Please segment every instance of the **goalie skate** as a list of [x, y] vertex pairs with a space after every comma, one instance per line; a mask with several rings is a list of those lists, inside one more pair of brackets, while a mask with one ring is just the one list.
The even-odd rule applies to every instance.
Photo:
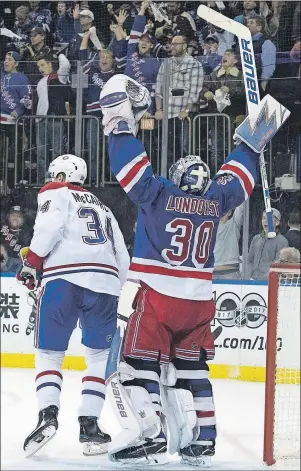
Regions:
[[180, 454], [182, 458], [182, 464], [187, 464], [193, 466], [197, 466], [203, 468], [210, 468], [212, 464], [211, 462], [211, 458], [215, 453], [215, 442], [210, 441], [210, 445], [205, 445], [206, 442], [202, 445], [193, 444], [180, 450]]
[[132, 467], [133, 465], [138, 466], [153, 466], [162, 465], [168, 463], [168, 460], [165, 454], [167, 450], [167, 445], [165, 440], [161, 441], [156, 441], [159, 439], [151, 439], [147, 440], [146, 438], [146, 443], [135, 447], [131, 447], [120, 451], [110, 456], [110, 459], [119, 463], [123, 465], [127, 465]]
[[45, 409], [39, 412], [39, 418], [37, 426], [33, 432], [26, 438], [23, 448], [26, 453], [26, 457], [30, 457], [34, 455], [37, 451], [46, 445], [54, 436], [58, 428], [57, 416], [58, 412], [58, 408], [55, 406], [50, 406]]

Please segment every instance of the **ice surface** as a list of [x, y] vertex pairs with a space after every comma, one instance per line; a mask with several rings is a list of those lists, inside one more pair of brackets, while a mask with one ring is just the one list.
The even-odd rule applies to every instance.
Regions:
[[[109, 461], [105, 454], [101, 457], [84, 457], [78, 439], [79, 428], [77, 420], [77, 410], [80, 402], [81, 380], [82, 372], [72, 371], [64, 371], [64, 378], [61, 399], [61, 408], [59, 416], [59, 429], [53, 440], [34, 457], [30, 458], [24, 458], [23, 445], [24, 440], [37, 424], [37, 409], [34, 384], [35, 372], [30, 369], [11, 369], [1, 368], [1, 470], [111, 470], [123, 468]], [[264, 392], [264, 384], [241, 382], [233, 380], [213, 380], [218, 426], [218, 437], [215, 456], [211, 470], [258, 470], [267, 469], [262, 463]], [[169, 465], [147, 468], [155, 470], [193, 470], [198, 468], [180, 465], [178, 457], [172, 456]], [[102, 421], [110, 433], [116, 433], [116, 426], [110, 410], [106, 409], [103, 414]], [[300, 469], [300, 461], [296, 462], [286, 462], [278, 463], [274, 469]]]

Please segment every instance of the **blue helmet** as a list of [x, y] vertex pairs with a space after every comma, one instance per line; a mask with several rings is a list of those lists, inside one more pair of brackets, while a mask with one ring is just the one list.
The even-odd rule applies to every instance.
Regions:
[[201, 160], [199, 156], [190, 155], [180, 159], [172, 165], [169, 171], [169, 176], [173, 183], [181, 189], [187, 193], [194, 194], [202, 195], [207, 191], [209, 187], [211, 182], [210, 177], [210, 170], [207, 164]]

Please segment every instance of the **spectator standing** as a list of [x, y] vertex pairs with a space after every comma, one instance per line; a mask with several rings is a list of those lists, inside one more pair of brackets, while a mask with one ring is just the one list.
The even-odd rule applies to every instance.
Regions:
[[[215, 258], [213, 277], [215, 279], [241, 279], [239, 263], [240, 265], [239, 243], [243, 218], [243, 204], [234, 210], [229, 211], [220, 219], [217, 233], [215, 249], [214, 250], [214, 260]], [[222, 175], [217, 181], [220, 184], [226, 183], [229, 176]]]
[[263, 231], [259, 234], [254, 236], [251, 242], [248, 256], [249, 272], [250, 278], [256, 280], [268, 280], [270, 265], [279, 259], [280, 250], [288, 246], [288, 241], [284, 236], [280, 234], [279, 229], [281, 218], [280, 212], [276, 209], [272, 207], [274, 229], [277, 237], [269, 239], [267, 236], [268, 232], [268, 225], [265, 211], [263, 212], [262, 219], [262, 223]]
[[21, 54], [24, 71], [28, 77], [31, 85], [35, 86], [39, 79], [38, 68], [37, 70], [36, 62], [40, 57], [51, 56], [52, 52], [50, 47], [46, 45], [46, 34], [42, 27], [34, 27], [31, 31], [31, 43], [24, 46], [21, 51]]
[[69, 59], [74, 60], [80, 60], [79, 53], [81, 45], [82, 39], [82, 34], [83, 34], [90, 30], [90, 34], [88, 47], [89, 55], [90, 60], [94, 54], [103, 48], [104, 48], [104, 44], [101, 39], [100, 34], [98, 39], [98, 34], [95, 27], [93, 27], [94, 15], [92, 11], [88, 9], [84, 9], [80, 10], [78, 3], [73, 10], [74, 24], [74, 28], [75, 34], [71, 42], [69, 50]]
[[107, 4], [107, 11], [111, 20], [111, 24], [115, 26], [118, 24], [118, 20], [122, 11], [122, 14], [126, 13], [126, 17], [123, 26], [126, 36], [130, 34], [130, 32], [133, 28], [133, 23], [135, 18], [139, 11], [139, 7], [134, 2], [130, 2], [120, 3], [115, 2], [117, 8], [114, 8], [111, 2]]
[[166, 76], [165, 71], [165, 63], [161, 64], [158, 74], [156, 89], [156, 111], [155, 116], [157, 120], [162, 120], [165, 112], [168, 114], [169, 123], [168, 150], [168, 157], [173, 160], [168, 162], [168, 167], [175, 160], [189, 153], [189, 124], [187, 119], [190, 114], [194, 104], [197, 103], [199, 93], [203, 86], [203, 69], [200, 63], [187, 54], [188, 42], [186, 37], [178, 35], [173, 38], [171, 44], [172, 57], [167, 59], [169, 68], [169, 87], [170, 93], [168, 110], [163, 110], [163, 95], [165, 87]]
[[226, 50], [227, 50], [231, 49], [234, 43], [234, 36], [232, 33], [221, 28], [217, 28], [217, 27], [211, 25], [209, 29], [210, 33], [209, 34], [210, 37], [213, 36], [217, 38], [218, 42], [218, 47], [217, 51], [216, 51], [219, 56], [223, 56]]
[[[205, 84], [199, 96], [200, 107], [204, 108], [204, 103], [208, 103], [209, 112], [223, 112], [225, 109], [233, 124], [237, 116], [244, 114], [245, 110], [245, 97], [243, 75], [241, 70], [237, 66], [238, 59], [236, 53], [231, 49], [225, 52], [223, 57], [221, 66], [215, 69], [210, 75], [205, 77]], [[219, 119], [215, 120], [211, 119], [209, 122], [212, 143], [211, 148], [216, 164], [216, 168], [222, 164], [225, 157], [224, 153], [226, 153], [231, 150], [224, 149], [224, 144], [226, 132], [223, 120]]]
[[30, 14], [29, 14], [32, 22], [35, 27], [39, 27], [43, 29], [44, 31], [49, 33], [50, 31], [52, 19], [50, 10], [45, 8], [40, 8], [40, 1], [29, 1], [30, 7]]
[[289, 231], [285, 234], [285, 238], [288, 240], [289, 246], [289, 247], [293, 247], [299, 250], [300, 252], [301, 246], [300, 219], [300, 212], [296, 211], [295, 211], [290, 214], [288, 221]]
[[256, 1], [249, 0], [245, 0], [244, 2], [243, 0], [243, 13], [239, 15], [234, 17], [234, 21], [238, 22], [242, 24], [246, 24], [246, 22], [249, 16], [256, 15], [257, 13], [255, 9], [256, 9]]
[[68, 9], [67, 10], [66, 2], [62, 1], [59, 1], [56, 8], [57, 14], [55, 21], [55, 28], [54, 37], [56, 42], [63, 43], [67, 43], [69, 44], [74, 36], [74, 20], [72, 15]]
[[178, 1], [167, 1], [166, 4], [166, 12], [171, 24], [166, 23], [156, 24], [155, 34], [156, 38], [163, 44], [165, 43], [176, 34], [186, 37], [189, 43], [195, 35], [196, 29], [195, 21], [189, 12], [185, 11], [185, 3]]
[[[80, 58], [83, 62], [83, 72], [88, 75], [88, 88], [85, 88], [83, 96], [86, 114], [90, 115], [92, 119], [86, 120], [86, 138], [88, 146], [88, 152], [90, 165], [91, 179], [91, 184], [95, 185], [96, 181], [97, 167], [96, 163], [98, 158], [100, 157], [100, 153], [97, 153], [97, 145], [101, 150], [103, 135], [99, 119], [102, 115], [99, 100], [100, 93], [104, 85], [115, 73], [113, 65], [113, 60], [112, 51], [104, 49], [98, 52], [98, 60], [95, 60], [94, 56], [92, 60], [88, 60], [88, 43], [91, 32], [87, 31], [83, 36], [80, 51]], [[100, 133], [96, 133], [98, 128], [100, 129]], [[97, 120], [93, 118], [95, 116]]]
[[70, 115], [71, 89], [69, 83], [70, 62], [62, 53], [59, 56], [59, 68], [55, 73], [51, 60], [53, 58], [47, 56], [39, 59], [37, 63], [38, 68], [43, 77], [37, 84], [37, 105], [35, 114], [39, 116], [53, 116], [53, 119], [49, 119], [37, 118], [36, 123], [37, 166], [37, 184], [45, 184], [45, 172], [48, 165], [48, 152], [51, 147], [52, 151], [52, 160], [61, 154], [63, 149], [63, 123], [61, 119], [56, 119], [55, 116]]
[[[145, 14], [148, 7], [148, 1], [144, 1], [141, 6], [140, 10], [134, 21], [133, 27], [130, 33], [129, 42], [120, 35], [116, 36], [112, 44], [113, 53], [119, 63], [119, 68], [123, 66], [121, 60], [126, 50], [126, 55], [123, 59], [125, 69], [124, 73], [146, 87], [149, 91], [152, 98], [152, 102], [148, 111], [149, 115], [154, 115], [156, 110], [155, 105], [155, 92], [158, 72], [161, 64], [159, 60], [153, 57], [152, 52], [155, 42], [155, 38], [149, 33], [145, 31], [147, 20]], [[126, 18], [126, 14], [121, 10], [118, 19], [119, 26], [122, 26]]]
[[269, 81], [272, 77], [274, 73], [276, 66], [276, 47], [274, 43], [266, 36], [264, 32], [265, 26], [265, 19], [258, 15], [254, 15], [247, 18], [247, 26], [251, 32], [254, 51], [256, 59], [257, 74], [260, 81], [260, 85], [263, 92], [267, 92], [267, 88]]
[[26, 44], [23, 51], [21, 51], [22, 55], [22, 60], [28, 60], [35, 61], [39, 55], [44, 55], [50, 53], [50, 47], [46, 45], [46, 33], [42, 27], [33, 27], [30, 32], [30, 44]]
[[[15, 124], [17, 119], [25, 113], [27, 109], [31, 107], [31, 92], [28, 79], [24, 73], [18, 71], [18, 66], [21, 58], [17, 51], [11, 51], [6, 53], [3, 70], [1, 71], [0, 86], [0, 132], [1, 144], [0, 148], [3, 156], [8, 155], [8, 186], [11, 187], [14, 183], [14, 175], [11, 175], [10, 168], [14, 168], [15, 152]], [[21, 132], [18, 136], [22, 136]]]
[[205, 76], [212, 73], [214, 69], [221, 65], [222, 60], [222, 56], [217, 53], [218, 47], [219, 42], [217, 36], [208, 36], [204, 41], [204, 55], [197, 58], [201, 63], [203, 67]]
[[[1, 92], [0, 121], [1, 126], [6, 125], [14, 127], [17, 118], [23, 115], [29, 103], [28, 103], [30, 96], [30, 89], [28, 79], [24, 73], [17, 70], [21, 58], [17, 51], [11, 51], [6, 54], [4, 65], [4, 69], [1, 74]], [[13, 132], [8, 131], [8, 133], [14, 135]]]
[[34, 26], [30, 17], [30, 13], [29, 6], [25, 5], [21, 5], [15, 9], [15, 17], [16, 19], [12, 31], [17, 35], [21, 37], [21, 39], [15, 40], [14, 43], [17, 50], [20, 51], [24, 46], [30, 42], [31, 31]]

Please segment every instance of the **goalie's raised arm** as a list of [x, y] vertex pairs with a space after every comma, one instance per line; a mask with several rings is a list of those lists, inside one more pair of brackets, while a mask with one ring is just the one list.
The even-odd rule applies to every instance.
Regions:
[[150, 102], [150, 95], [147, 89], [128, 77], [120, 74], [110, 79], [104, 87], [100, 96], [100, 103], [104, 117], [103, 118], [104, 134], [109, 136], [109, 152], [110, 164], [112, 171], [122, 187], [128, 195], [136, 204], [141, 205], [151, 202], [162, 187], [162, 180], [155, 178], [152, 168], [143, 145], [135, 136], [138, 129], [138, 122], [148, 107]]

